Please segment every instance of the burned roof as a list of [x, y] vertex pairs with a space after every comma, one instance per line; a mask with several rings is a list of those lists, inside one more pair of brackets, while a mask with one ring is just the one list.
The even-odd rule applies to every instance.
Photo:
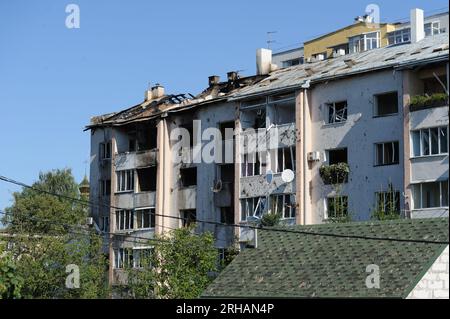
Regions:
[[266, 95], [278, 92], [295, 89], [312, 84], [379, 70], [392, 69], [398, 69], [433, 62], [448, 61], [449, 40], [448, 33], [425, 38], [421, 42], [379, 48], [359, 53], [355, 53], [277, 70], [272, 72], [268, 75], [258, 75], [240, 78], [233, 81], [221, 82], [210, 86], [196, 96], [189, 94], [166, 95], [161, 98], [143, 102], [119, 112], [93, 117], [90, 124], [86, 129], [107, 125], [122, 125], [130, 122], [155, 118], [166, 112], [179, 111], [219, 101], [235, 101], [261, 95]]
[[166, 95], [160, 98], [143, 102], [122, 111], [116, 113], [112, 113], [91, 118], [91, 123], [86, 129], [94, 128], [98, 126], [121, 125], [134, 121], [145, 120], [157, 117], [166, 112], [173, 111], [177, 111], [214, 102], [225, 100], [232, 94], [237, 92], [247, 86], [253, 85], [267, 76], [250, 76], [248, 77], [238, 77], [236, 80], [218, 83], [210, 86], [196, 96], [189, 94], [176, 94]]

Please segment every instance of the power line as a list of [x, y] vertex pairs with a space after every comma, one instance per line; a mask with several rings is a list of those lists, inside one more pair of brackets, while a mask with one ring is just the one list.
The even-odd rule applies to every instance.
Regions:
[[[419, 243], [436, 244], [449, 244], [449, 241], [438, 241], [418, 240], [383, 237], [376, 237], [330, 233], [319, 233], [307, 231], [295, 230], [283, 228], [284, 229], [270, 228], [265, 228], [260, 226], [233, 224], [227, 224], [219, 222], [199, 220], [198, 219], [194, 222], [209, 224], [219, 226], [250, 229], [255, 229], [285, 233], [289, 233], [305, 235], [329, 237], [341, 238], [385, 241]], [[88, 206], [95, 206], [100, 207], [102, 206], [119, 210], [131, 210], [124, 208], [116, 207], [112, 205], [102, 203], [100, 206], [91, 201], [87, 201], [82, 199], [74, 198], [64, 195], [58, 194], [43, 190], [9, 178], [4, 176], [0, 175], [0, 180], [34, 190], [40, 192], [69, 200], [78, 202], [83, 205]], [[180, 220], [189, 220], [186, 218], [161, 214], [157, 214], [155, 211], [154, 215], [169, 218]], [[108, 232], [108, 233], [114, 236], [121, 234]]]

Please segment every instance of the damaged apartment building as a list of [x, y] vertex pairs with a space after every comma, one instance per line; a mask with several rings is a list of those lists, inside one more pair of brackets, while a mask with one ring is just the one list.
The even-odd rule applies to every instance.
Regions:
[[[195, 222], [198, 232], [212, 232], [221, 251], [238, 241], [243, 247], [253, 239], [246, 226], [261, 219], [264, 214], [278, 213], [283, 224], [320, 224], [344, 217], [354, 220], [370, 220], [375, 211], [393, 210], [402, 218], [416, 218], [448, 216], [448, 148], [449, 112], [448, 101], [449, 41], [447, 33], [425, 38], [422, 10], [411, 10], [411, 42], [337, 56], [280, 69], [272, 61], [272, 51], [264, 49], [257, 50], [257, 74], [244, 78], [235, 72], [229, 72], [224, 82], [216, 76], [209, 77], [207, 88], [197, 96], [166, 94], [160, 84], [147, 91], [143, 102], [121, 112], [94, 117], [87, 128], [91, 133], [90, 200], [103, 204], [93, 206], [92, 214], [97, 225], [105, 234], [106, 252], [110, 257], [110, 283], [121, 282], [124, 266], [141, 267], [140, 256], [151, 251], [148, 238]], [[213, 130], [221, 132], [215, 144], [222, 150], [231, 148], [232, 152], [219, 152], [213, 161], [206, 161], [203, 156], [206, 142], [212, 139]], [[343, 166], [349, 168], [338, 183], [324, 177], [324, 173]], [[180, 147], [177, 135], [181, 128], [190, 138]]]

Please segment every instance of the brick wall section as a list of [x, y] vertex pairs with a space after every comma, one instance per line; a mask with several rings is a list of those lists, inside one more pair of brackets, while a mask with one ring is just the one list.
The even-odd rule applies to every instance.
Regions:
[[406, 299], [449, 299], [449, 246], [447, 246], [441, 255], [440, 255], [432, 266], [411, 292]]

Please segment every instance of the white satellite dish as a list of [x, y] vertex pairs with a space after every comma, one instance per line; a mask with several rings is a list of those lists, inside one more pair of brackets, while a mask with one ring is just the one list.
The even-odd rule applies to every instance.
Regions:
[[273, 178], [273, 172], [270, 170], [269, 169], [266, 173], [266, 179], [267, 183], [271, 184], [270, 183], [272, 182]]
[[287, 169], [283, 171], [281, 175], [282, 180], [286, 183], [289, 183], [293, 181], [295, 177], [295, 173], [291, 170], [289, 169]]

